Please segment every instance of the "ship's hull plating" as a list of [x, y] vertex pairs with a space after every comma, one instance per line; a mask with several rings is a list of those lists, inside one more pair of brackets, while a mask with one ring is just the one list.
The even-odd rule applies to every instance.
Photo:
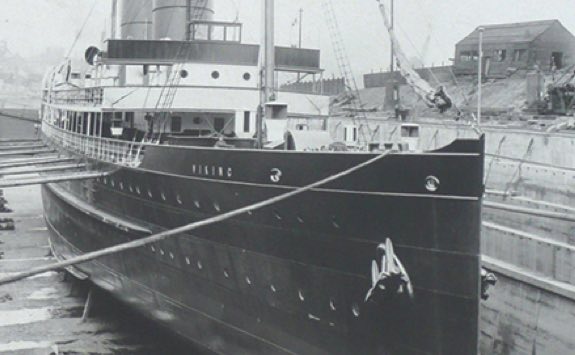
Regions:
[[[265, 209], [156, 244], [78, 266], [95, 283], [181, 335], [216, 352], [232, 354], [248, 353], [469, 354], [477, 352], [479, 295], [479, 239], [483, 167], [483, 140], [468, 140], [431, 154], [395, 154], [336, 182]], [[371, 155], [261, 152], [155, 147], [147, 150], [144, 162], [139, 169], [122, 168], [106, 179], [44, 186], [43, 199], [54, 252], [61, 259], [142, 237], [148, 234], [185, 224], [256, 202], [307, 184], [371, 158]], [[390, 237], [414, 284], [414, 300], [402, 299], [364, 301], [371, 284], [371, 262], [377, 256], [376, 247]], [[426, 181], [433, 176], [441, 183], [436, 191], [427, 190]]]

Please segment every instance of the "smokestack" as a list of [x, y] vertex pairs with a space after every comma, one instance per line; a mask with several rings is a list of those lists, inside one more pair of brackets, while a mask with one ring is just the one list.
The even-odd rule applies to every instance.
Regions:
[[153, 39], [158, 40], [164, 39], [179, 40], [188, 40], [187, 35], [189, 31], [189, 22], [196, 20], [205, 20], [209, 21], [213, 19], [214, 13], [214, 4], [213, 0], [153, 0]]
[[120, 9], [121, 22], [120, 23], [121, 39], [129, 39], [140, 40], [151, 39], [152, 31], [152, 0], [121, 0]]

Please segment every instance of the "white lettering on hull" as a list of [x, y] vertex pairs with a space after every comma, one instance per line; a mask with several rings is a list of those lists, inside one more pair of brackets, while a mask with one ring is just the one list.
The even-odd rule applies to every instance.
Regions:
[[233, 169], [230, 167], [215, 166], [207, 165], [196, 164], [192, 164], [192, 173], [193, 175], [209, 177], [231, 178], [233, 175]]

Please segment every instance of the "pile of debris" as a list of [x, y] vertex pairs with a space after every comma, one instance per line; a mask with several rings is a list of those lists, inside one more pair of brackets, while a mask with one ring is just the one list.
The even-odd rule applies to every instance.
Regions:
[[[14, 220], [10, 218], [0, 218], [0, 231], [10, 230], [14, 230], [15, 228]], [[4, 196], [3, 190], [0, 190], [0, 213], [9, 213], [13, 212], [11, 209], [6, 206], [8, 202]]]

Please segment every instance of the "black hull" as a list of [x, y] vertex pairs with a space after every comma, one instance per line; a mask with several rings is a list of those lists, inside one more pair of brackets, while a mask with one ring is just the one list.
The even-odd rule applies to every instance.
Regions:
[[[157, 244], [79, 266], [97, 284], [192, 341], [219, 353], [410, 354], [472, 354], [477, 352], [479, 295], [479, 240], [483, 166], [483, 140], [459, 141], [442, 151], [431, 154], [400, 154], [391, 156], [344, 179], [263, 210]], [[368, 154], [279, 153], [157, 147], [146, 151], [145, 161], [139, 169], [123, 168], [107, 179], [44, 186], [43, 196], [53, 249], [58, 258], [67, 258], [185, 224], [256, 202], [320, 179], [371, 158]], [[371, 287], [370, 270], [376, 247], [387, 238], [392, 239], [397, 253], [410, 275], [415, 289], [415, 298], [365, 303], [366, 291]], [[436, 176], [441, 183], [438, 191], [430, 192], [424, 187], [427, 176]], [[278, 182], [273, 180], [272, 168], [283, 172]]]

